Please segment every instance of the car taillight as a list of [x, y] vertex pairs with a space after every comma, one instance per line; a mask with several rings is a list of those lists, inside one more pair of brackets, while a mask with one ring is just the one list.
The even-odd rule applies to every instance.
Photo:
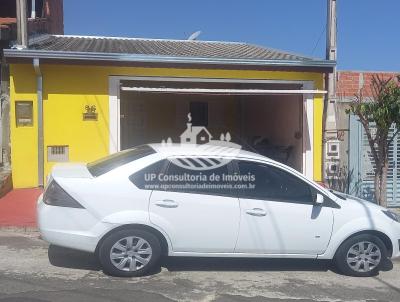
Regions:
[[74, 199], [66, 192], [62, 189], [60, 185], [53, 179], [48, 185], [45, 192], [44, 193], [43, 198], [43, 202], [48, 205], [55, 206], [63, 207], [78, 208], [85, 208]]

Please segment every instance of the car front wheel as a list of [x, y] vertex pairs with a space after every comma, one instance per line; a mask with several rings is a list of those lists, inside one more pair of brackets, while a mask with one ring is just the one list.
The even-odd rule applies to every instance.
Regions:
[[373, 235], [367, 234], [361, 234], [347, 239], [339, 248], [335, 256], [336, 267], [343, 273], [347, 275], [361, 277], [367, 277], [376, 275], [379, 271], [383, 263], [387, 258], [387, 249], [381, 239]]
[[111, 234], [103, 242], [99, 251], [99, 259], [105, 272], [113, 276], [128, 277], [142, 276], [146, 274], [158, 264], [161, 253], [161, 247], [158, 238], [148, 231], [142, 230], [121, 230]]

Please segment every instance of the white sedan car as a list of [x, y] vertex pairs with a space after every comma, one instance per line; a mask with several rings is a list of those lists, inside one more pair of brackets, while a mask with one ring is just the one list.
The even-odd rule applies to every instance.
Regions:
[[356, 276], [371, 276], [378, 272], [386, 258], [399, 257], [400, 229], [399, 216], [389, 210], [353, 197], [335, 194], [311, 181], [290, 167], [253, 153], [209, 148], [200, 149], [194, 145], [180, 146], [145, 145], [117, 153], [90, 164], [67, 164], [55, 166], [43, 195], [39, 198], [37, 207], [39, 226], [42, 237], [51, 244], [94, 253], [98, 257], [106, 273], [119, 276], [140, 276], [157, 266], [161, 256], [292, 258], [332, 259], [339, 270], [345, 274]]

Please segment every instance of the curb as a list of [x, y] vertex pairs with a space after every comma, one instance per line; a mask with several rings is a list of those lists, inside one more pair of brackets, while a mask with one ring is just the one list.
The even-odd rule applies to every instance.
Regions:
[[4, 196], [13, 189], [12, 177], [11, 172], [10, 170], [0, 169], [0, 198]]
[[39, 231], [37, 227], [29, 226], [0, 226], [0, 231], [5, 231], [14, 232], [19, 231], [17, 232], [32, 233], [38, 233]]

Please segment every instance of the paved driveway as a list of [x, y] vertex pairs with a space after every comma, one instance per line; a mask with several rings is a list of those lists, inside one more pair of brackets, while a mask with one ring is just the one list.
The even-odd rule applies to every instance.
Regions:
[[48, 245], [38, 238], [38, 233], [6, 230], [0, 230], [0, 302], [32, 301], [36, 302], [47, 301], [83, 301], [87, 302], [120, 301], [269, 301], [279, 302], [288, 301], [400, 301], [400, 262], [388, 263], [386, 271], [373, 278], [353, 278], [340, 275], [330, 271], [328, 263], [322, 262], [290, 260], [197, 259], [189, 258], [181, 259], [175, 258], [166, 260], [161, 271], [142, 278], [115, 278], [104, 275], [91, 255]]

